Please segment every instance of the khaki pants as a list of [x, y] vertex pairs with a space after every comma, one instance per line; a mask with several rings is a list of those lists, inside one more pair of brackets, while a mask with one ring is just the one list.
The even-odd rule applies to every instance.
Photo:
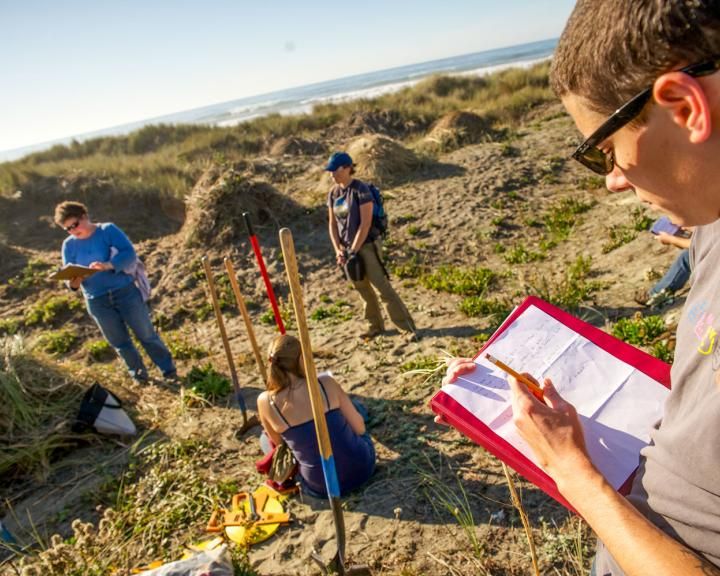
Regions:
[[379, 240], [363, 244], [358, 254], [362, 259], [365, 270], [365, 278], [361, 281], [353, 281], [353, 285], [360, 294], [365, 303], [364, 316], [373, 331], [384, 331], [384, 323], [377, 296], [373, 287], [379, 292], [388, 314], [393, 323], [402, 331], [415, 331], [415, 324], [410, 314], [399, 296], [390, 283], [378, 258], [378, 254], [381, 254], [381, 245]]

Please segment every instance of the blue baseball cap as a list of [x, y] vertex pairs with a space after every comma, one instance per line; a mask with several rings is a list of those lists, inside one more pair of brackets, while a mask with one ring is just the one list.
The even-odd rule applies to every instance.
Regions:
[[345, 152], [334, 152], [330, 157], [327, 165], [326, 165], [324, 170], [333, 172], [339, 168], [353, 165], [353, 162], [351, 156]]

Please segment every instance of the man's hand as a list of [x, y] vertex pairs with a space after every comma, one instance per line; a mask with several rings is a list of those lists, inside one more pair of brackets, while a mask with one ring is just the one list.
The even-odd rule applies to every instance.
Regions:
[[[446, 374], [442, 381], [442, 386], [456, 381], [457, 378], [462, 375], [473, 371], [476, 366], [472, 358], [454, 358], [448, 362]], [[436, 415], [434, 421], [439, 424], [448, 425], [448, 422], [440, 415]]]
[[671, 235], [665, 232], [661, 232], [655, 235], [655, 240], [665, 245], [672, 245], [678, 248], [683, 249], [689, 248], [691, 243], [691, 239], [686, 237], [678, 236]]
[[99, 262], [95, 261], [95, 262], [90, 263], [89, 268], [103, 271], [113, 270], [113, 265], [109, 262]]
[[[587, 453], [582, 426], [574, 406], [563, 399], [554, 387], [551, 380], [546, 378], [543, 385], [544, 403], [539, 401], [524, 384], [520, 383], [513, 376], [508, 378], [512, 394], [513, 420], [520, 434], [530, 446], [539, 464], [555, 481], [562, 493], [566, 482], [586, 471], [596, 472]], [[523, 375], [537, 383], [535, 379], [527, 373]]]
[[476, 367], [476, 365], [472, 358], [454, 358], [448, 362], [448, 365], [445, 376], [442, 381], [442, 386], [456, 381], [459, 376], [472, 372]]
[[80, 288], [83, 278], [81, 277], [75, 277], [70, 280], [68, 284], [71, 289], [73, 290], [77, 290]]

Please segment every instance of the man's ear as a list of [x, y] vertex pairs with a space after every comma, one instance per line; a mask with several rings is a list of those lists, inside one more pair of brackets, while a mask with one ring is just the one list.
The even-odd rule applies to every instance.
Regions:
[[686, 74], [679, 72], [670, 72], [660, 76], [653, 85], [653, 96], [656, 104], [669, 110], [675, 123], [682, 128], [688, 131], [690, 142], [697, 143], [706, 141], [712, 133], [712, 112], [704, 88], [698, 80]]

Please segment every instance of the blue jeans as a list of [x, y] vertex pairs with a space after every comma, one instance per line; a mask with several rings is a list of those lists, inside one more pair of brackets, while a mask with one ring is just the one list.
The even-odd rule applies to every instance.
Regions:
[[106, 339], [125, 362], [131, 377], [142, 380], [147, 378], [147, 372], [142, 359], [132, 340], [128, 329], [131, 329], [151, 359], [165, 376], [174, 374], [176, 370], [171, 354], [153, 327], [147, 306], [143, 300], [140, 292], [133, 283], [125, 287], [111, 291], [101, 296], [86, 300], [87, 309], [96, 322]]
[[653, 286], [649, 292], [651, 296], [664, 290], [673, 293], [681, 289], [690, 278], [691, 273], [688, 249], [683, 249], [671, 266], [662, 278]]

